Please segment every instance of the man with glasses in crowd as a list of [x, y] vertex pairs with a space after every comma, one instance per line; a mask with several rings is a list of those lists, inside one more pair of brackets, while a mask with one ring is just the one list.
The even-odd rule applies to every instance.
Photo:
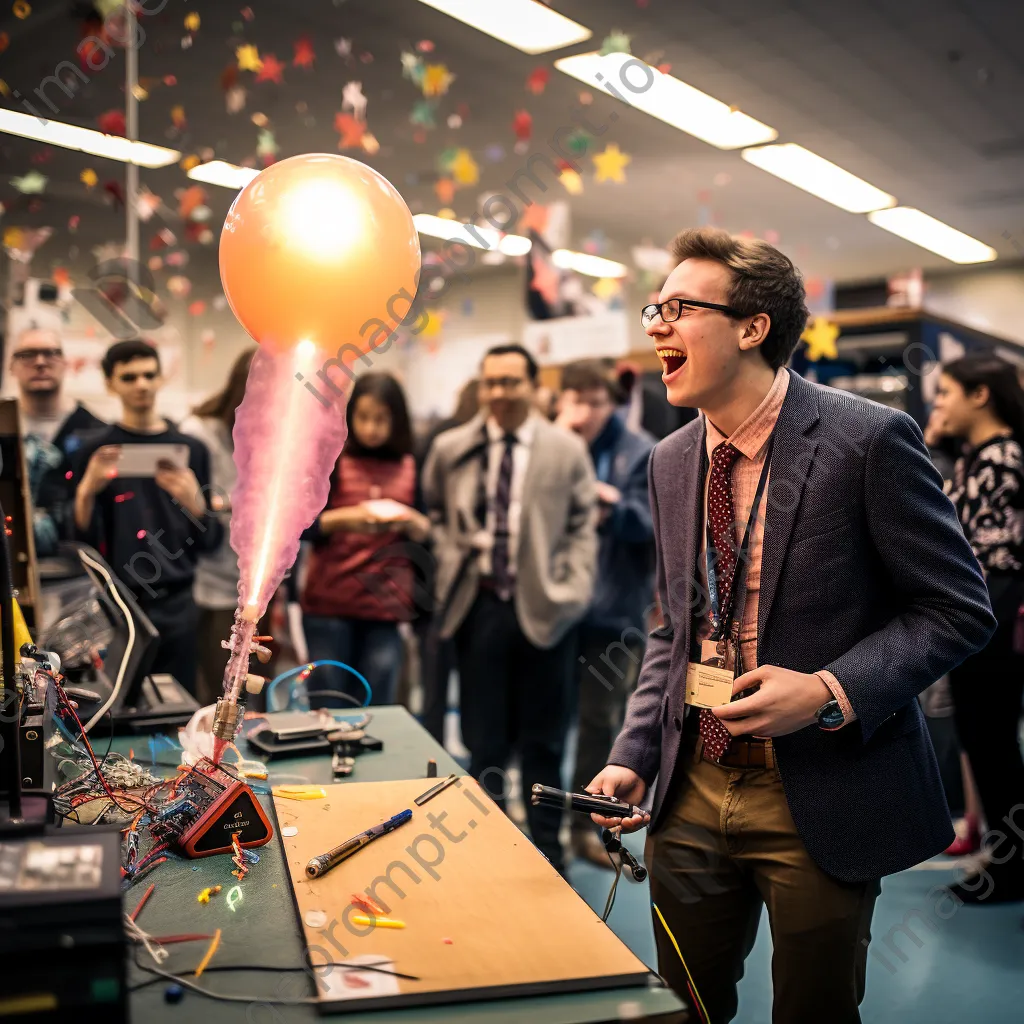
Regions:
[[714, 1024], [734, 1019], [738, 984], [766, 905], [773, 939], [773, 1019], [793, 1024], [859, 1022], [872, 913], [882, 877], [942, 853], [953, 837], [944, 792], [917, 695], [987, 642], [995, 627], [984, 580], [914, 421], [904, 413], [807, 381], [785, 369], [807, 321], [803, 284], [790, 259], [769, 244], [705, 228], [683, 231], [672, 244], [675, 268], [641, 320], [663, 364], [663, 379], [671, 404], [700, 408], [702, 416], [657, 444], [648, 470], [664, 625], [650, 636], [639, 681], [607, 766], [587, 788], [639, 805], [657, 779], [650, 813], [598, 822], [631, 830], [651, 822], [646, 849], [661, 974]]
[[[597, 572], [593, 600], [581, 624], [577, 670], [578, 734], [573, 789], [580, 792], [603, 767], [623, 721], [627, 697], [636, 684], [646, 640], [645, 615], [649, 613], [654, 589], [653, 530], [647, 484], [647, 464], [654, 441], [647, 433], [630, 430], [617, 408], [621, 393], [609, 370], [599, 360], [581, 360], [566, 365], [562, 371], [557, 425], [576, 433], [587, 443], [596, 476], [599, 508]], [[571, 836], [573, 854], [605, 868], [614, 867], [595, 828], [586, 816], [572, 815]]]
[[[126, 584], [161, 635], [152, 672], [172, 674], [184, 687], [194, 694], [197, 656], [195, 639], [199, 613], [192, 594], [197, 555], [214, 551], [223, 539], [223, 530], [206, 502], [210, 484], [209, 453], [203, 442], [182, 433], [156, 411], [156, 397], [164, 382], [157, 348], [139, 338], [114, 343], [101, 361], [109, 392], [121, 399], [121, 419], [84, 445], [76, 464], [75, 524], [80, 537], [97, 548], [120, 579]], [[126, 476], [117, 472], [123, 449], [135, 445], [178, 446], [187, 449], [187, 459], [158, 461], [151, 475]]]
[[[514, 752], [519, 751], [524, 791], [535, 783], [562, 788], [561, 771], [569, 722], [576, 641], [575, 628], [590, 603], [595, 573], [595, 480], [586, 446], [579, 437], [550, 423], [533, 408], [539, 368], [529, 352], [517, 344], [492, 348], [483, 359], [480, 385], [481, 415], [437, 437], [423, 472], [423, 492], [433, 526], [442, 637], [454, 637], [459, 670], [462, 737], [471, 755], [470, 772], [504, 809], [508, 789], [506, 770]], [[530, 835], [555, 868], [564, 874], [565, 862], [559, 838], [560, 812], [527, 804]]]
[[37, 558], [56, 556], [60, 541], [71, 540], [74, 535], [73, 510], [75, 486], [71, 476], [72, 461], [86, 437], [100, 430], [106, 425], [79, 403], [69, 400], [62, 392], [67, 365], [62, 346], [59, 319], [55, 314], [52, 322], [32, 318], [15, 336], [11, 351], [10, 372], [17, 385], [22, 434], [33, 509], [33, 531]]

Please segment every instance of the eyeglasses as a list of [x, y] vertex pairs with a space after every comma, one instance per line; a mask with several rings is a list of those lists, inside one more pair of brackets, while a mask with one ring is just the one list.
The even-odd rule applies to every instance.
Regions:
[[26, 363], [30, 363], [40, 358], [48, 362], [56, 361], [64, 357], [63, 351], [59, 348], [26, 348], [13, 353], [12, 358]]
[[524, 378], [520, 377], [499, 377], [497, 378], [482, 378], [480, 382], [482, 388], [488, 391], [492, 391], [500, 389], [510, 391], [514, 390], [521, 386], [524, 382]]
[[641, 312], [641, 323], [646, 328], [660, 313], [663, 323], [669, 323], [678, 320], [682, 314], [685, 308], [693, 307], [720, 311], [732, 317], [740, 317], [744, 315], [730, 306], [696, 300], [673, 298], [661, 303], [654, 303], [644, 306]]
[[146, 371], [139, 373], [127, 372], [119, 375], [118, 380], [123, 383], [128, 384], [133, 384], [140, 378], [150, 381], [154, 381], [160, 374], [156, 371]]

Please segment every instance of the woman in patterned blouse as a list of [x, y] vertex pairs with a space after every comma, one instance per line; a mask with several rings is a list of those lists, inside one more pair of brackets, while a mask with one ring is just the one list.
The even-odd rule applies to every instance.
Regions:
[[988, 843], [999, 860], [952, 888], [965, 903], [1024, 901], [1024, 768], [1018, 736], [1024, 689], [1024, 657], [1014, 635], [1024, 598], [1024, 397], [1015, 366], [993, 355], [981, 354], [964, 357], [943, 366], [935, 406], [944, 433], [962, 440], [966, 447], [956, 466], [948, 490], [967, 538], [984, 570], [998, 627], [989, 645], [950, 674], [957, 730], [973, 771], [990, 832], [999, 830], [1017, 846], [1009, 857], [997, 834]]

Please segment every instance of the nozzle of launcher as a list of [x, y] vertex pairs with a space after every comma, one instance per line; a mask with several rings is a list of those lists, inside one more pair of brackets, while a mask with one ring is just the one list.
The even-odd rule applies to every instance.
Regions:
[[247, 605], [237, 611], [229, 640], [222, 642], [222, 646], [231, 651], [224, 677], [224, 696], [218, 698], [212, 729], [213, 737], [213, 762], [219, 764], [225, 751], [234, 739], [244, 708], [239, 702], [248, 674], [250, 655], [264, 649], [254, 641], [258, 609], [251, 605]]

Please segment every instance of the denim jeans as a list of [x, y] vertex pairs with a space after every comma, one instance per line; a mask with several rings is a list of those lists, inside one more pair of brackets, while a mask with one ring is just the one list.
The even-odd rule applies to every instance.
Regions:
[[[372, 692], [370, 703], [376, 705], [393, 703], [403, 659], [403, 643], [396, 623], [392, 622], [325, 617], [306, 614], [303, 619], [303, 627], [311, 660], [331, 659], [348, 664], [367, 678]], [[366, 693], [359, 680], [344, 670], [330, 665], [316, 670], [306, 682], [308, 691], [339, 691], [362, 698]], [[351, 707], [352, 703], [340, 697], [318, 695], [310, 697], [310, 707]]]

